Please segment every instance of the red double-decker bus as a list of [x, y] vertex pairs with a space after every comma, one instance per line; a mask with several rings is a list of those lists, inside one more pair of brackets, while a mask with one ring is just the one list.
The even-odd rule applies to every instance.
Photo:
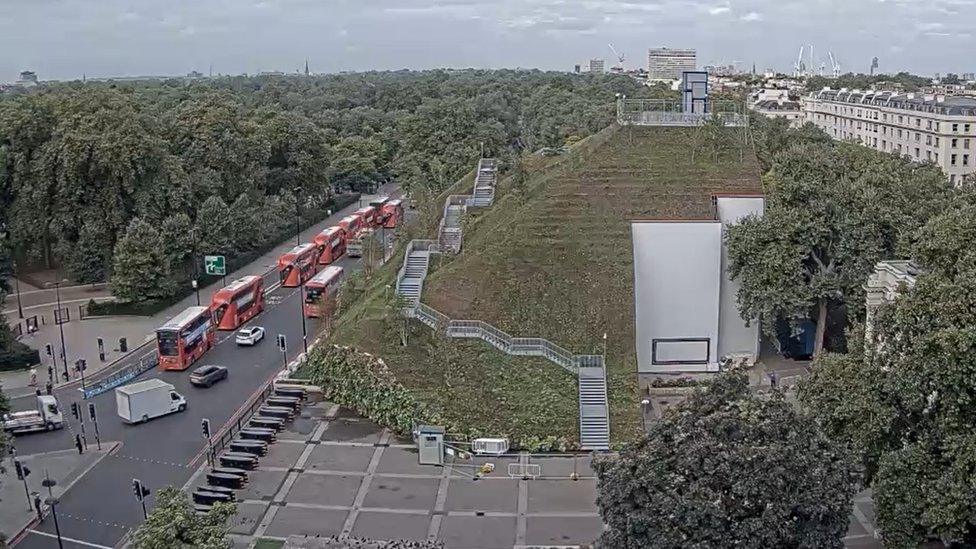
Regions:
[[214, 345], [215, 338], [213, 322], [209, 307], [201, 306], [191, 306], [171, 319], [162, 326], [156, 330], [157, 350], [159, 361], [159, 367], [164, 370], [185, 370], [196, 360]]
[[293, 248], [281, 256], [278, 261], [278, 269], [281, 282], [283, 287], [298, 287], [317, 273], [318, 249], [314, 243], [304, 243]]
[[251, 275], [238, 279], [215, 293], [210, 306], [217, 330], [235, 330], [242, 324], [262, 312], [264, 307], [263, 280], [261, 276]]
[[306, 317], [323, 317], [328, 315], [335, 306], [336, 299], [343, 277], [343, 268], [335, 265], [325, 268], [305, 284], [304, 313]]
[[357, 211], [356, 213], [346, 216], [340, 220], [339, 225], [345, 232], [345, 237], [347, 241], [357, 236], [360, 231], [366, 227], [362, 215]]
[[395, 198], [384, 203], [380, 211], [381, 223], [382, 226], [389, 229], [396, 228], [402, 222], [404, 211], [401, 200]]
[[342, 257], [346, 250], [346, 243], [345, 232], [339, 225], [327, 228], [314, 237], [313, 243], [319, 248], [319, 258], [318, 263], [321, 265], [328, 265]]
[[372, 228], [378, 226], [379, 216], [379, 210], [373, 206], [366, 206], [355, 211], [353, 215], [359, 215], [363, 220], [363, 224], [364, 228]]

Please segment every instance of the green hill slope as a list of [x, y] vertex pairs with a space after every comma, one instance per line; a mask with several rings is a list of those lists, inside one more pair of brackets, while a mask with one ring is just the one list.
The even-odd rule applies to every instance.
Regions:
[[[493, 207], [470, 211], [466, 219], [462, 254], [435, 258], [424, 289], [423, 302], [455, 318], [485, 320], [518, 337], [544, 337], [579, 354], [600, 354], [606, 341], [612, 437], [617, 441], [629, 439], [640, 429], [634, 340], [633, 267], [629, 220], [642, 218], [689, 219], [712, 218], [712, 193], [760, 193], [759, 167], [751, 151], [741, 159], [738, 147], [713, 160], [701, 153], [690, 159], [696, 131], [688, 129], [612, 127], [584, 141], [572, 155], [550, 159], [534, 157], [526, 161], [526, 182], [513, 188], [512, 177], [503, 177]], [[445, 409], [445, 416], [489, 434], [506, 434], [516, 439], [552, 435], [577, 439], [576, 379], [545, 360], [508, 357], [479, 342], [458, 342], [442, 339], [417, 322], [409, 325], [408, 346], [401, 347], [399, 322], [374, 305], [375, 315], [359, 315], [358, 322], [343, 322], [340, 339], [380, 354], [406, 386]], [[364, 323], [373, 322], [373, 333], [382, 337], [367, 337]], [[736, 140], [733, 130], [724, 130], [730, 142]]]

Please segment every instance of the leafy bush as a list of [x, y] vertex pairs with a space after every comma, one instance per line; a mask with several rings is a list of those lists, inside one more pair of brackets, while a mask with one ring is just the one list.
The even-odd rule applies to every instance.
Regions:
[[18, 341], [11, 341], [9, 349], [0, 349], [0, 371], [16, 370], [40, 363], [39, 352]]
[[382, 360], [370, 354], [359, 352], [352, 348], [333, 345], [329, 348], [313, 350], [304, 371], [308, 372], [311, 381], [322, 388], [326, 399], [354, 409], [363, 415], [403, 435], [409, 434], [417, 423], [440, 424], [438, 415], [426, 407], [398, 382]]

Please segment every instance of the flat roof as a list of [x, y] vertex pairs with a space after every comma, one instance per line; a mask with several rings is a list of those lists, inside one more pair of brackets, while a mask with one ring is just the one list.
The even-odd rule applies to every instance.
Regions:
[[319, 283], [326, 284], [330, 282], [335, 278], [342, 275], [343, 269], [341, 266], [330, 265], [318, 273], [307, 282], [310, 283]]
[[174, 387], [170, 384], [165, 382], [157, 378], [155, 378], [130, 384], [117, 388], [116, 391], [131, 395], [156, 389], [163, 387], [170, 389]]
[[205, 306], [191, 306], [180, 313], [173, 317], [159, 328], [161, 330], [175, 330], [180, 328], [185, 324], [209, 309]]
[[283, 255], [293, 254], [298, 255], [316, 246], [312, 243], [304, 243], [294, 247]]
[[886, 107], [936, 114], [962, 116], [976, 116], [976, 97], [951, 95], [945, 96], [941, 99], [926, 98], [926, 94], [918, 93], [903, 93], [887, 91], [873, 91], [824, 89], [820, 91], [811, 92], [810, 97], [815, 99], [836, 102]]
[[235, 292], [251, 284], [256, 280], [262, 277], [255, 275], [249, 275], [240, 278], [233, 281], [228, 285], [223, 288], [223, 290], [227, 290], [231, 292]]

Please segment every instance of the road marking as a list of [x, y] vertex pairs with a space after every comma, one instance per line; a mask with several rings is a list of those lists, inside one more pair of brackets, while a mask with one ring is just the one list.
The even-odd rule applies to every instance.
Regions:
[[[109, 546], [101, 545], [63, 536], [60, 536], [60, 539], [71, 543], [99, 549], [115, 549]], [[34, 529], [30, 529], [29, 532], [39, 535], [57, 539], [57, 535]]]

